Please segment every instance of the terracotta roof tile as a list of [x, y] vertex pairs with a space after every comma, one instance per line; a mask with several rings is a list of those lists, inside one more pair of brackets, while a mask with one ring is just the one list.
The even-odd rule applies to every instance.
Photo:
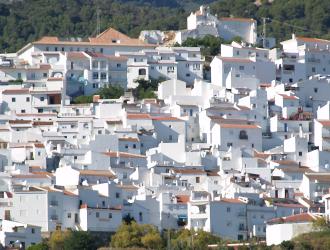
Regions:
[[176, 195], [177, 203], [187, 204], [189, 202], [190, 198], [190, 196], [188, 195]]
[[146, 156], [145, 155], [135, 154], [124, 152], [114, 151], [110, 151], [108, 152], [104, 152], [103, 154], [107, 156], [117, 158], [115, 157], [124, 158], [146, 158]]
[[3, 91], [2, 90], [2, 94], [9, 94], [7, 95], [14, 94], [29, 94], [30, 90], [29, 92], [29, 89], [7, 89]]
[[267, 224], [274, 224], [291, 223], [307, 222], [311, 222], [315, 220], [316, 218], [312, 215], [308, 213], [301, 213], [303, 214], [298, 214], [285, 217], [275, 218], [268, 221], [267, 220]]

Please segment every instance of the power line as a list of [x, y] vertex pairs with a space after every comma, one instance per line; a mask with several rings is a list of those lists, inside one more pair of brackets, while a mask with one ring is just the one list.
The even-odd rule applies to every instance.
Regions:
[[276, 22], [284, 25], [287, 26], [297, 29], [303, 30], [304, 31], [308, 31], [315, 34], [320, 35], [322, 35], [322, 32], [309, 29], [305, 27], [300, 26], [291, 24], [286, 22], [277, 20], [272, 18], [267, 18], [265, 19], [269, 20], [273, 22]]

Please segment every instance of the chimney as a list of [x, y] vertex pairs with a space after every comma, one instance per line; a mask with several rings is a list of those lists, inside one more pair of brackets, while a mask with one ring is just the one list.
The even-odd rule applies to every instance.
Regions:
[[299, 127], [299, 137], [302, 138], [303, 138], [303, 133], [302, 124], [300, 124]]

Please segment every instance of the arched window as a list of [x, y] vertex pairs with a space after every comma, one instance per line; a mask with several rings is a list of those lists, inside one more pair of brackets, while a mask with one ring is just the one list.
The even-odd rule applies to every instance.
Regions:
[[248, 139], [248, 136], [246, 131], [245, 130], [241, 130], [239, 134], [239, 139], [246, 140]]

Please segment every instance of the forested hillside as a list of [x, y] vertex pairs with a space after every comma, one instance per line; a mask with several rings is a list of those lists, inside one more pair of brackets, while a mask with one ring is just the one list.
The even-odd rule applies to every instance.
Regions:
[[261, 1], [261, 5], [256, 5], [254, 0], [132, 0], [18, 0], [14, 1], [0, 1], [0, 50], [10, 52], [15, 51], [23, 46], [28, 42], [35, 40], [43, 35], [74, 36], [86, 37], [95, 33], [97, 7], [101, 11], [101, 30], [111, 26], [132, 36], [137, 36], [141, 30], [146, 29], [174, 30], [186, 27], [186, 18], [190, 11], [202, 3], [208, 3], [213, 13], [222, 16], [251, 17], [257, 19], [259, 24], [263, 16], [268, 18], [267, 34], [274, 36], [278, 39], [288, 38], [292, 32], [303, 35], [330, 38], [330, 0], [276, 0], [269, 4], [267, 0]]

